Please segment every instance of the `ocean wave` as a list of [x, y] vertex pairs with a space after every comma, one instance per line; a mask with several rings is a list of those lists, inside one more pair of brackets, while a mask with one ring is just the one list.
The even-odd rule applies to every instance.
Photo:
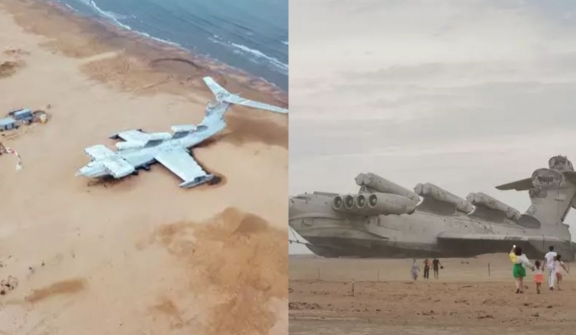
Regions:
[[103, 17], [111, 21], [115, 24], [125, 29], [136, 33], [147, 38], [163, 43], [171, 45], [178, 47], [181, 47], [181, 45], [177, 43], [159, 38], [151, 35], [147, 33], [133, 29], [132, 27], [125, 23], [120, 21], [121, 20], [136, 19], [133, 15], [128, 16], [115, 13], [111, 11], [106, 11], [100, 8], [94, 0], [78, 0], [91, 8]]
[[224, 41], [221, 37], [217, 35], [213, 35], [213, 38], [210, 38], [211, 41], [215, 43], [229, 47], [234, 48], [236, 52], [240, 52], [251, 57], [252, 57], [251, 61], [256, 63], [258, 59], [259, 60], [265, 60], [276, 69], [280, 71], [280, 73], [287, 75], [289, 66], [276, 58], [267, 55], [259, 50], [253, 49], [244, 45], [235, 43], [234, 42]]
[[289, 46], [289, 42], [287, 41], [282, 41], [283, 44]]

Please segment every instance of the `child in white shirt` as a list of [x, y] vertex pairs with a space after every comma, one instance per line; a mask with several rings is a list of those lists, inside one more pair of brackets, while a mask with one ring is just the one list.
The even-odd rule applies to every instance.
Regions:
[[556, 279], [557, 285], [558, 290], [561, 290], [560, 285], [563, 276], [562, 273], [562, 269], [567, 273], [569, 273], [566, 267], [565, 266], [563, 261], [561, 261], [561, 256], [562, 255], [558, 254], [557, 255], [554, 259], [554, 271], [556, 275]]

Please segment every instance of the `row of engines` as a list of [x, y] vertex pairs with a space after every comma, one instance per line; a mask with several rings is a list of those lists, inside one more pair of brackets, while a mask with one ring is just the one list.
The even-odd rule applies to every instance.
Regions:
[[398, 195], [376, 192], [378, 193], [352, 194], [334, 196], [332, 206], [336, 211], [353, 214], [364, 215], [368, 216], [375, 215], [385, 215], [394, 214], [398, 215], [405, 214], [412, 214], [415, 210], [417, 203], [406, 197]]
[[386, 215], [393, 214], [400, 215], [413, 213], [423, 197], [425, 201], [429, 199], [439, 202], [453, 205], [455, 210], [467, 214], [472, 214], [477, 207], [482, 207], [486, 209], [504, 213], [509, 220], [518, 220], [521, 215], [519, 211], [483, 193], [470, 193], [465, 200], [431, 183], [419, 184], [411, 191], [372, 173], [365, 174], [361, 173], [355, 179], [356, 183], [361, 187], [360, 194], [339, 195], [334, 197], [332, 203], [333, 209], [342, 213], [362, 215]]

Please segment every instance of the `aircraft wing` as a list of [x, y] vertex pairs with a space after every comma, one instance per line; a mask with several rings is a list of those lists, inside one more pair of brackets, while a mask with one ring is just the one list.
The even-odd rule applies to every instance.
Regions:
[[527, 178], [521, 180], [505, 184], [498, 186], [496, 186], [496, 189], [501, 190], [509, 190], [513, 189], [519, 191], [524, 191], [533, 188], [532, 179], [533, 178]]
[[92, 146], [85, 149], [85, 153], [89, 156], [90, 156], [92, 160], [99, 160], [110, 157], [114, 156], [115, 154], [114, 152], [103, 145], [94, 145], [96, 146]]
[[202, 169], [202, 168], [186, 150], [179, 148], [172, 148], [161, 152], [155, 156], [155, 159], [184, 181], [180, 186], [186, 188], [193, 187], [209, 181], [214, 177]]
[[149, 138], [149, 136], [141, 131], [139, 130], [134, 129], [132, 130], [128, 130], [117, 133], [109, 137], [112, 138], [120, 138], [125, 141], [128, 142], [147, 142]]
[[550, 237], [539, 235], [532, 236], [522, 235], [509, 235], [487, 234], [470, 234], [451, 232], [446, 232], [438, 234], [438, 239], [443, 240], [457, 240], [480, 241], [496, 240], [499, 241], [521, 241], [525, 242], [532, 241], [538, 241], [540, 242], [544, 240], [549, 241], [556, 241], [561, 242], [562, 240], [555, 237]]
[[135, 168], [130, 164], [122, 158], [118, 156], [114, 157], [111, 157], [102, 161], [102, 163], [110, 175], [117, 179], [124, 177], [134, 172]]
[[224, 100], [229, 103], [241, 105], [258, 109], [266, 110], [274, 112], [279, 113], [287, 114], [289, 110], [268, 104], [245, 99], [236, 95], [231, 95]]

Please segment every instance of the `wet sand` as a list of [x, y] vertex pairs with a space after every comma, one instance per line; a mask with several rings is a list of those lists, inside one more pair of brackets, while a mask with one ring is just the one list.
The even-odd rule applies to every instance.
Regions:
[[571, 275], [566, 275], [561, 291], [549, 291], [545, 283], [541, 295], [536, 293], [532, 272], [528, 270], [524, 294], [515, 294], [514, 282], [511, 276], [511, 267], [506, 255], [495, 254], [469, 259], [441, 259], [444, 269], [440, 270], [438, 279], [433, 278], [432, 270], [429, 279], [422, 278], [422, 272], [416, 283], [410, 280], [410, 260], [325, 259], [312, 256], [290, 257], [290, 334], [374, 334], [391, 333], [414, 334], [492, 334], [499, 331], [508, 334], [550, 334], [550, 330], [566, 332], [576, 324], [576, 283]]
[[206, 104], [212, 97], [200, 78], [209, 74], [231, 91], [250, 98], [286, 107], [287, 95], [255, 79], [217, 63], [112, 27], [77, 17], [56, 7], [33, 1], [0, 0], [0, 65], [0, 97], [0, 116], [15, 108], [46, 109], [51, 117], [48, 123], [22, 127], [19, 131], [0, 133], [0, 141], [20, 153], [24, 169], [15, 172], [15, 156], [0, 155], [0, 281], [13, 277], [16, 283], [0, 295], [0, 334], [224, 334], [233, 330], [237, 334], [287, 334], [287, 238], [286, 220], [288, 117], [234, 106], [226, 117], [229, 128], [216, 139], [192, 151], [195, 157], [205, 168], [222, 176], [225, 183], [185, 190], [178, 187], [180, 180], [160, 165], [154, 165], [150, 171], [112, 183], [94, 183], [73, 174], [90, 160], [83, 148], [97, 144], [114, 145], [107, 136], [121, 130], [139, 128], [152, 132], [169, 130], [171, 125], [199, 123]]

